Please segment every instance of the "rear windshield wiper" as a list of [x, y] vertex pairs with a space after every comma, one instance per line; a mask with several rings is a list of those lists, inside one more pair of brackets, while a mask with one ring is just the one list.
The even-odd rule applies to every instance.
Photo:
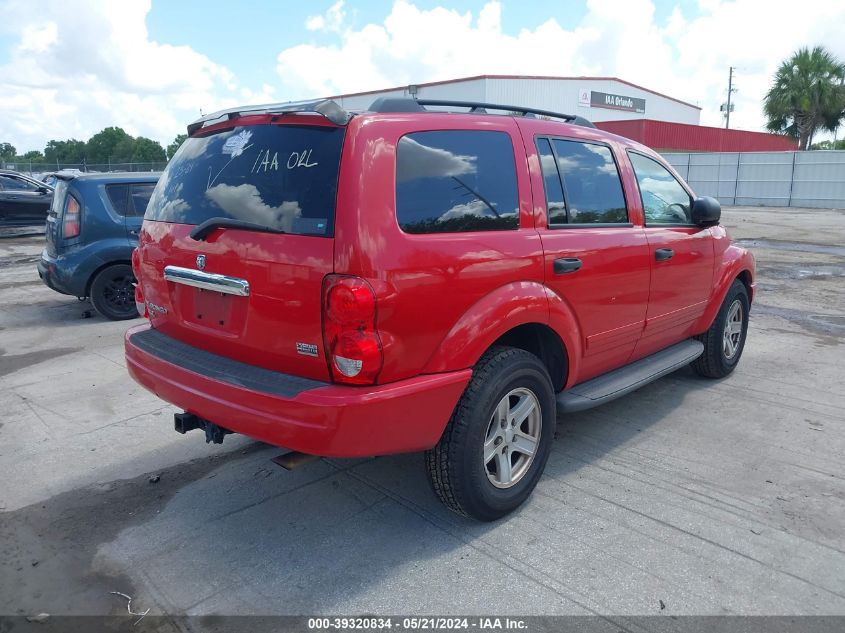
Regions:
[[196, 226], [189, 234], [191, 238], [197, 241], [205, 241], [208, 235], [218, 228], [231, 228], [278, 234], [286, 234], [284, 230], [264, 225], [238, 219], [219, 217], [211, 218]]

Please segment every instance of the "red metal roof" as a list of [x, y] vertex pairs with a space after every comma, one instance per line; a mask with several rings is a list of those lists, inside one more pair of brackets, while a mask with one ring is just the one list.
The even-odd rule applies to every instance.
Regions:
[[657, 150], [666, 151], [709, 152], [791, 151], [799, 149], [797, 140], [786, 136], [767, 133], [667, 122], [648, 119], [595, 122], [600, 129], [629, 138]]

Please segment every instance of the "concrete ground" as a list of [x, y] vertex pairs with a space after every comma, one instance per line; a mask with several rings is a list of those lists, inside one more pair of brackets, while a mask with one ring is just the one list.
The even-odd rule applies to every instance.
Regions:
[[758, 257], [758, 291], [743, 362], [729, 379], [707, 382], [684, 369], [613, 403], [559, 420], [557, 439], [544, 477], [530, 501], [512, 517], [490, 525], [459, 518], [441, 507], [428, 488], [420, 454], [365, 460], [322, 460], [288, 473], [269, 461], [282, 451], [231, 435], [222, 446], [206, 445], [200, 434], [179, 435], [172, 431], [172, 409], [136, 385], [123, 369], [122, 334], [129, 324], [105, 322], [74, 298], [58, 295], [40, 284], [35, 268], [42, 238], [0, 239], [0, 614], [121, 614], [127, 603], [110, 590], [133, 596], [133, 610], [186, 614], [845, 614], [845, 281], [845, 211], [737, 208], [724, 211], [724, 222]]

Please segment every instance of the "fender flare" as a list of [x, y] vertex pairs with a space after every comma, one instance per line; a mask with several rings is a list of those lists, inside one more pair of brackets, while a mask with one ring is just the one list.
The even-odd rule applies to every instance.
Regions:
[[444, 338], [426, 364], [423, 373], [438, 373], [458, 370], [472, 367], [495, 341], [514, 328], [523, 325], [537, 323], [550, 327], [561, 338], [569, 367], [567, 383], [576, 375], [578, 360], [581, 356], [580, 329], [573, 312], [562, 298], [550, 292], [542, 283], [531, 281], [518, 281], [499, 287], [483, 297], [467, 310]]
[[753, 302], [755, 281], [755, 261], [752, 253], [745, 249], [732, 245], [726, 249], [718, 267], [714, 272], [714, 290], [704, 312], [696, 324], [695, 333], [703, 333], [710, 327], [719, 311], [727, 293], [734, 281], [742, 275], [747, 274], [749, 278], [749, 302]]

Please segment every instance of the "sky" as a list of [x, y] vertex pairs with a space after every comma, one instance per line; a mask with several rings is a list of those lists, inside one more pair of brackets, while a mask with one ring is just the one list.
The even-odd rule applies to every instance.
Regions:
[[779, 63], [801, 46], [823, 45], [845, 61], [845, 1], [804, 0], [799, 4], [770, 0], [588, 0], [584, 2], [521, 0], [396, 0], [392, 2], [243, 0], [234, 3], [197, 0], [0, 0], [0, 142], [11, 142], [20, 152], [43, 148], [49, 139], [86, 138], [110, 124], [167, 144], [201, 113], [238, 105], [310, 98], [482, 74], [520, 74], [566, 76], [614, 76], [700, 106], [703, 125], [723, 125], [719, 105], [725, 101], [729, 66], [737, 68], [731, 128], [763, 130], [762, 100]]

